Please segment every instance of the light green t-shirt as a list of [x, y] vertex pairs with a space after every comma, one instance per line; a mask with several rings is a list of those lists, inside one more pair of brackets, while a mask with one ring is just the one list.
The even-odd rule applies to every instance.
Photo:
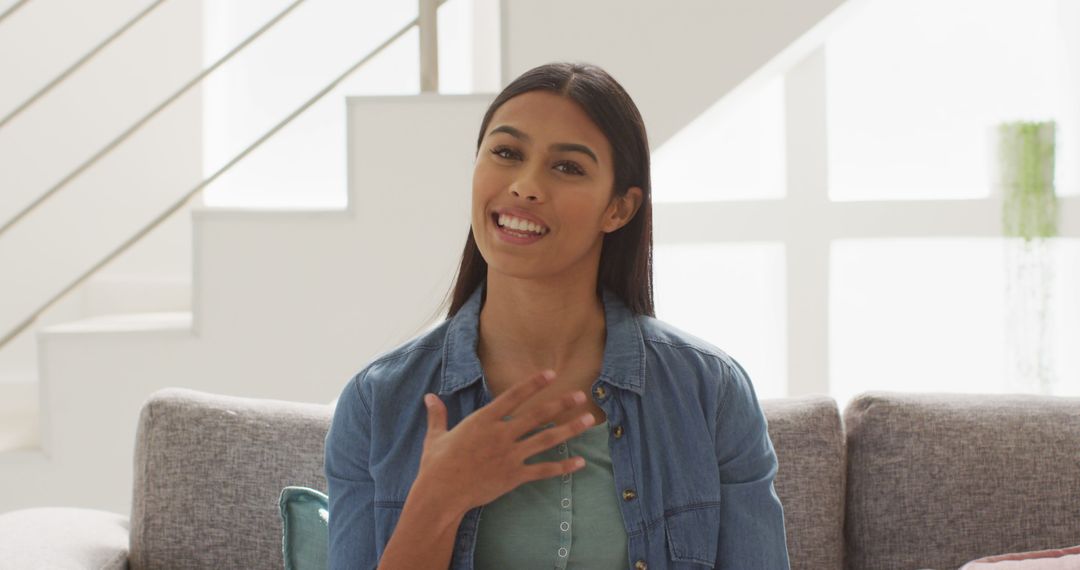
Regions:
[[[475, 567], [479, 570], [498, 570], [509, 568], [528, 570], [624, 569], [629, 567], [626, 534], [619, 505], [620, 498], [616, 490], [608, 445], [609, 423], [605, 421], [562, 443], [526, 459], [525, 464], [562, 460], [572, 456], [582, 456], [586, 461], [585, 467], [564, 475], [525, 483], [485, 506], [480, 515], [476, 540]], [[529, 434], [553, 427], [555, 423], [549, 423]]]

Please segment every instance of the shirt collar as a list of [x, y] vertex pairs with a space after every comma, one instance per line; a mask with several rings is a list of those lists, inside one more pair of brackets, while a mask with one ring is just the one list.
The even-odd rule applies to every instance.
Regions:
[[[641, 395], [644, 389], [644, 342], [636, 317], [618, 297], [607, 288], [603, 288], [602, 297], [605, 314], [606, 339], [600, 378], [616, 386], [631, 390]], [[451, 320], [444, 341], [441, 395], [454, 392], [473, 384], [482, 377], [483, 369], [476, 352], [481, 298], [487, 281], [482, 281]]]

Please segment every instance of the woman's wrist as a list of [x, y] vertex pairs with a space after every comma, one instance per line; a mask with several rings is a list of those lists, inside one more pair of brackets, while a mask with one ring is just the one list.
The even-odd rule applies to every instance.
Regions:
[[409, 492], [404, 508], [409, 508], [422, 514], [424, 519], [433, 521], [441, 527], [446, 526], [452, 526], [456, 529], [470, 508], [460, 504], [455, 493], [443, 489], [433, 481], [423, 476], [418, 476]]

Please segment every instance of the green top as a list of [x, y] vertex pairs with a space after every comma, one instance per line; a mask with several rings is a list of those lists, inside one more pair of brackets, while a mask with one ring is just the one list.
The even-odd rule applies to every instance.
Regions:
[[[605, 421], [562, 443], [526, 459], [525, 464], [562, 460], [572, 456], [583, 456], [587, 465], [571, 473], [525, 483], [483, 507], [478, 524], [474, 568], [481, 570], [512, 568], [526, 570], [624, 569], [629, 567], [627, 539], [614, 480], [608, 444], [609, 424]], [[549, 423], [526, 435], [552, 427], [555, 423]]]

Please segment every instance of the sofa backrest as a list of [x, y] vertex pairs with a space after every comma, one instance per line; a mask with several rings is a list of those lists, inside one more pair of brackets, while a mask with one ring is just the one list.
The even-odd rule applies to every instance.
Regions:
[[843, 515], [844, 509], [845, 443], [839, 409], [835, 399], [823, 396], [806, 396], [797, 398], [763, 399], [761, 403], [779, 464], [775, 482], [776, 491], [783, 505], [791, 570], [841, 570], [843, 551]]
[[226, 396], [179, 388], [168, 388], [152, 393], [141, 409], [136, 439], [129, 561], [131, 570], [162, 568], [282, 568], [282, 527], [278, 502], [281, 490], [291, 484], [326, 491], [322, 465], [325, 439], [333, 409], [325, 405]]
[[[282, 531], [278, 503], [280, 491], [289, 484], [327, 491], [323, 471], [324, 442], [333, 410], [332, 406], [220, 395], [180, 388], [166, 388], [153, 393], [142, 406], [137, 433], [129, 557], [131, 570], [154, 568], [282, 568]], [[779, 461], [775, 487], [784, 507], [792, 570], [839, 570], [842, 556], [843, 438], [836, 401], [822, 396], [761, 401]]]
[[1080, 399], [1029, 395], [909, 394], [869, 391], [854, 398], [844, 410], [848, 465], [845, 537], [847, 569], [955, 569], [970, 560], [989, 555], [1080, 545]]

